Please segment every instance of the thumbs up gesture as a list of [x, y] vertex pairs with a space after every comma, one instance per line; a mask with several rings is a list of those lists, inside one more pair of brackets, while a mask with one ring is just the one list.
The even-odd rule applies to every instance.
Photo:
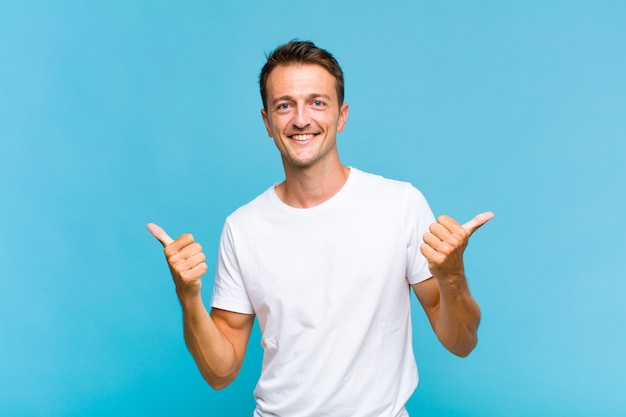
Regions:
[[449, 216], [443, 215], [438, 218], [436, 223], [431, 224], [429, 232], [425, 233], [423, 238], [424, 242], [419, 249], [426, 258], [431, 272], [441, 283], [453, 284], [459, 278], [464, 279], [464, 273], [463, 254], [471, 235], [479, 228], [494, 217], [493, 212], [486, 212], [478, 215], [468, 222], [461, 225]]
[[191, 234], [184, 234], [174, 241], [160, 226], [151, 223], [146, 226], [154, 237], [163, 245], [165, 254], [179, 297], [198, 295], [201, 287], [201, 278], [208, 270], [206, 262], [206, 257], [200, 244], [196, 242]]

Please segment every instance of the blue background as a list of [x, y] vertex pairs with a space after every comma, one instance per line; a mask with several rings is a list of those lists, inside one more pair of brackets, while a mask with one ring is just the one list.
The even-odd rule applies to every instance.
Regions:
[[343, 163], [415, 184], [427, 196], [436, 214], [445, 213], [465, 222], [480, 211], [493, 210], [497, 217], [473, 235], [466, 257], [470, 285], [484, 312], [477, 349], [466, 359], [456, 358], [439, 345], [418, 305], [414, 310], [415, 348], [422, 381], [407, 406], [413, 416], [617, 416], [626, 413], [626, 266], [626, 192], [626, 1], [328, 1], [313, 2], [0, 1], [0, 416], [100, 416], [161, 415], [249, 416], [253, 407], [252, 391], [260, 370], [261, 349], [255, 328], [241, 376], [226, 390], [215, 392], [203, 382], [183, 344], [180, 310], [159, 243], [145, 229], [146, 222], [157, 222], [173, 235], [191, 231], [206, 249], [211, 269], [204, 283], [205, 300], [209, 301], [218, 237], [226, 215], [284, 177], [278, 155], [261, 122], [257, 77], [267, 51], [292, 38], [310, 39], [335, 54], [345, 71], [350, 120], [339, 140]]

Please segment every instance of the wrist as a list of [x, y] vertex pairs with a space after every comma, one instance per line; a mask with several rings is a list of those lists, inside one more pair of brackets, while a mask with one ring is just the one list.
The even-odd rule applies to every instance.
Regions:
[[183, 309], [193, 308], [195, 306], [202, 306], [203, 304], [200, 289], [199, 287], [194, 289], [184, 288], [177, 288], [176, 291], [179, 301]]
[[440, 287], [440, 291], [447, 293], [457, 294], [460, 293], [469, 292], [466, 277], [464, 273], [459, 273], [457, 274], [448, 274], [444, 276], [435, 276], [438, 282]]

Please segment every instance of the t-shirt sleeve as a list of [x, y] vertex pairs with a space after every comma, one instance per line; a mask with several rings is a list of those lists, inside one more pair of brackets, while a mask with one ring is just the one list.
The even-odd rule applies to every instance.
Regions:
[[254, 310], [246, 289], [239, 265], [235, 248], [235, 244], [230, 224], [227, 219], [221, 234], [215, 278], [211, 303], [212, 307], [235, 312], [249, 314], [254, 314]]
[[423, 236], [428, 230], [430, 225], [435, 222], [435, 218], [431, 209], [422, 193], [414, 187], [411, 186], [408, 195], [408, 201], [406, 222], [408, 231], [407, 242], [407, 268], [406, 275], [408, 282], [412, 285], [430, 278], [432, 275], [428, 267], [428, 263], [425, 257], [421, 254], [420, 247], [423, 242]]

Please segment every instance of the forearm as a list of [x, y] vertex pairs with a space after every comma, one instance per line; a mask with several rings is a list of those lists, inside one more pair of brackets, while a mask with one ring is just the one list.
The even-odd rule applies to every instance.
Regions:
[[254, 320], [254, 315], [224, 311], [209, 315], [203, 303], [200, 292], [202, 285], [201, 278], [207, 271], [206, 258], [200, 244], [196, 242], [191, 234], [185, 234], [174, 240], [160, 227], [154, 224], [149, 224], [148, 229], [163, 245], [166, 258], [183, 312], [184, 337], [188, 348], [205, 380], [215, 389], [221, 389], [234, 380], [240, 368]]
[[477, 331], [480, 321], [481, 312], [478, 305], [470, 293], [464, 271], [463, 255], [469, 239], [473, 232], [493, 218], [493, 213], [485, 212], [466, 223], [461, 225], [453, 219], [446, 215], [439, 216], [436, 223], [431, 224], [428, 231], [423, 236], [423, 243], [419, 249], [428, 262], [428, 267], [436, 281], [414, 286], [417, 295], [428, 316], [434, 330], [442, 344], [454, 354], [464, 357], [468, 355], [477, 344]]
[[457, 355], [463, 357], [467, 356], [473, 350], [477, 343], [477, 332], [481, 316], [480, 308], [471, 295], [464, 276], [462, 279], [455, 280], [453, 284], [443, 284], [439, 282], [440, 297], [437, 315], [433, 327], [437, 336], [441, 342], [448, 350]]
[[183, 311], [184, 336], [187, 347], [194, 359], [204, 379], [215, 389], [223, 388], [233, 381], [239, 370], [241, 362], [238, 358], [233, 344], [217, 326], [206, 309], [199, 294], [189, 299], [180, 298]]

